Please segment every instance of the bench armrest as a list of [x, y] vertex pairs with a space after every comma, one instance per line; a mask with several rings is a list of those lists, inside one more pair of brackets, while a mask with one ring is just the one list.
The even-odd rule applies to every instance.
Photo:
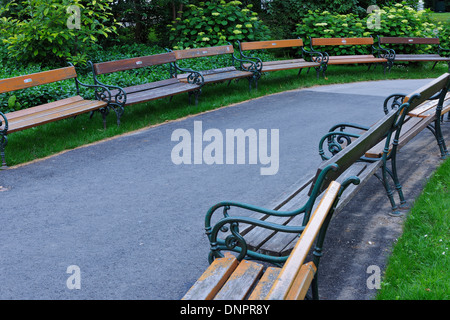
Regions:
[[303, 46], [302, 48], [302, 57], [305, 58], [305, 55], [309, 55], [310, 57], [309, 61], [311, 61], [316, 62], [322, 64], [327, 64], [329, 60], [329, 54], [326, 52], [322, 52], [315, 50], [311, 47], [311, 51], [306, 50]]
[[384, 58], [388, 60], [388, 62], [392, 64], [394, 62], [396, 53], [395, 54], [395, 50], [382, 47], [381, 46], [378, 42], [378, 48], [372, 45], [371, 47], [372, 49], [372, 53], [373, 55], [378, 57], [379, 58]]
[[90, 61], [88, 61], [88, 65], [90, 65], [92, 69], [93, 76], [95, 85], [102, 87], [106, 87], [108, 90], [113, 89], [113, 90], [117, 90], [117, 92], [114, 96], [114, 101], [112, 101], [112, 94], [110, 91], [111, 97], [111, 101], [110, 99], [109, 105], [113, 107], [117, 107], [121, 109], [123, 109], [125, 105], [127, 96], [125, 90], [120, 87], [115, 85], [111, 85], [103, 83], [100, 81], [98, 79], [95, 72], [93, 63]]
[[[245, 237], [245, 232], [241, 233], [239, 226], [241, 224], [253, 227], [260, 227], [271, 230], [289, 233], [301, 233], [304, 229], [309, 220], [315, 201], [320, 192], [323, 183], [328, 172], [332, 170], [337, 170], [337, 164], [331, 164], [322, 170], [315, 183], [308, 200], [301, 208], [290, 211], [285, 211], [273, 210], [240, 202], [226, 201], [218, 203], [211, 207], [208, 211], [205, 217], [205, 230], [210, 242], [210, 248], [209, 261], [211, 262], [216, 258], [223, 256], [221, 251], [233, 251], [239, 253], [238, 260], [248, 257], [256, 259], [269, 261], [273, 263], [283, 263], [288, 257], [275, 257], [262, 254], [249, 249]], [[231, 216], [229, 211], [234, 207], [269, 216], [282, 217], [291, 217], [299, 214], [304, 213], [303, 221], [301, 225], [295, 226], [288, 226], [271, 222], [248, 216]], [[213, 225], [212, 220], [215, 213], [222, 211], [223, 216]], [[219, 238], [219, 233], [228, 231], [231, 233], [224, 239]]]
[[[353, 138], [354, 139], [358, 138], [362, 135], [359, 134], [341, 131], [331, 131], [322, 137], [319, 143], [319, 154], [322, 160], [329, 160], [338, 153], [351, 143]], [[327, 155], [324, 149], [325, 141], [326, 143], [326, 148], [330, 155]]]
[[197, 85], [202, 86], [204, 85], [204, 78], [202, 74], [198, 71], [196, 71], [190, 68], [185, 68], [181, 67], [175, 62], [174, 61], [171, 65], [175, 70], [174, 74], [172, 74], [173, 78], [177, 76], [178, 71], [180, 71], [184, 73], [189, 73], [189, 74], [187, 78], [188, 83]]

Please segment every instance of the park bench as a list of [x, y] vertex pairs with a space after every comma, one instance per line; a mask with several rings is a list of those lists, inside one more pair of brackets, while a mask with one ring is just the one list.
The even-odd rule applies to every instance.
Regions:
[[[297, 242], [289, 258], [282, 267], [267, 267], [258, 262], [247, 260], [238, 261], [235, 255], [226, 252], [224, 257], [215, 259], [185, 295], [183, 300], [294, 300], [303, 300], [314, 279], [319, 261], [320, 255], [314, 257], [313, 261], [305, 263], [312, 246], [317, 238], [317, 248], [321, 248], [332, 212], [342, 192], [346, 186], [333, 181], [329, 186]], [[313, 295], [317, 295], [316, 288], [313, 284]], [[346, 183], [357, 182], [349, 179]]]
[[[394, 57], [393, 62], [425, 62], [429, 61], [434, 62], [432, 69], [435, 67], [438, 62], [447, 62], [450, 73], [450, 57], [442, 56], [441, 52], [446, 51], [450, 51], [450, 49], [445, 49], [441, 47], [439, 38], [431, 38], [409, 37], [378, 37], [378, 43], [380, 48], [388, 50], [391, 50]], [[391, 48], [385, 48], [381, 46], [381, 44], [400, 45], [432, 45], [437, 46], [437, 53], [431, 54], [427, 53], [417, 54], [402, 54], [398, 52]]]
[[[321, 62], [324, 57], [323, 54], [315, 51], [308, 51], [304, 49], [303, 39], [287, 39], [285, 40], [255, 41], [249, 42], [239, 42], [239, 49], [242, 58], [254, 61], [257, 65], [259, 71], [263, 73], [284, 70], [299, 69], [299, 75], [304, 68], [310, 69], [311, 68], [315, 68], [317, 73], [317, 77], [319, 77], [319, 73], [321, 69]], [[280, 49], [284, 49], [287, 48], [301, 48], [302, 58], [287, 59], [267, 61], [262, 61], [257, 55], [251, 55], [257, 50]], [[308, 61], [304, 59], [307, 56]], [[252, 53], [245, 53], [248, 51]]]
[[[312, 51], [314, 46], [370, 46], [371, 50], [371, 54], [367, 54], [339, 55], [331, 56], [326, 52], [321, 51], [325, 58], [320, 61], [323, 63], [322, 70], [324, 76], [328, 66], [329, 65], [358, 64], [368, 64], [370, 70], [370, 66], [374, 64], [382, 64], [384, 67], [384, 73], [386, 73], [386, 68], [389, 67], [389, 71], [392, 66], [392, 60], [391, 51], [381, 48], [377, 48], [373, 46], [374, 42], [372, 37], [366, 37], [364, 38], [310, 38], [310, 47]], [[314, 50], [320, 52], [320, 50]]]
[[188, 82], [182, 82], [175, 78], [169, 77], [165, 79], [122, 88], [116, 85], [107, 84], [99, 80], [98, 76], [118, 72], [122, 72], [128, 70], [165, 65], [169, 66], [177, 60], [174, 52], [158, 54], [153, 55], [105, 62], [94, 63], [90, 61], [88, 63], [91, 65], [95, 84], [103, 85], [110, 89], [114, 100], [110, 105], [114, 108], [117, 116], [117, 123], [120, 124], [120, 118], [124, 111], [124, 107], [167, 97], [171, 97], [178, 94], [189, 93], [189, 101], [191, 101], [191, 96], [195, 94], [196, 103], [203, 80], [202, 76], [193, 71], [190, 74]]
[[[324, 161], [319, 166], [315, 174], [305, 180], [300, 180], [271, 205], [269, 209], [239, 202], [225, 201], [216, 204], [209, 209], [205, 218], [205, 228], [210, 244], [209, 261], [212, 265], [216, 259], [224, 258], [224, 252], [233, 252], [238, 262], [256, 260], [280, 266], [286, 263], [297, 244], [298, 236], [302, 234], [310, 220], [311, 214], [325, 197], [325, 190], [333, 181], [346, 186], [339, 196], [330, 215], [339, 213], [345, 206], [367, 182], [374, 175], [380, 179], [384, 187], [392, 208], [392, 215], [399, 216], [406, 202], [402, 190], [396, 170], [396, 154], [399, 147], [398, 142], [406, 116], [429, 99], [435, 99], [439, 94], [438, 110], [448, 87], [449, 74], [442, 76], [423, 87], [404, 97], [402, 104], [391, 110], [371, 127], [366, 127], [345, 123], [334, 126], [319, 141], [319, 153]], [[315, 261], [314, 265], [318, 269], [318, 260], [322, 253], [322, 245], [319, 241], [314, 251]], [[372, 149], [381, 143], [384, 147], [382, 152], [375, 157], [369, 155]], [[389, 176], [393, 181], [400, 200], [399, 206], [394, 199], [393, 191], [390, 185]], [[317, 299], [317, 272], [313, 282], [313, 297]], [[240, 283], [241, 273], [237, 272], [232, 278], [233, 282]], [[348, 128], [358, 129], [356, 133], [343, 131]], [[382, 175], [377, 174], [380, 168]], [[350, 185], [349, 180], [356, 183]]]
[[[208, 57], [217, 56], [229, 55], [230, 59], [230, 63], [229, 65], [207, 70], [194, 70], [203, 76], [204, 84], [223, 82], [234, 80], [238, 80], [244, 78], [248, 79], [249, 83], [249, 89], [251, 89], [253, 82], [257, 88], [258, 71], [256, 67], [256, 64], [251, 61], [245, 61], [236, 57], [234, 53], [234, 49], [232, 45], [222, 45], [224, 46], [178, 50], [174, 51], [176, 58], [176, 62], [174, 62], [174, 76], [182, 82], [188, 82], [193, 68], [185, 68], [180, 66], [180, 63], [187, 63], [181, 61], [185, 60]], [[179, 70], [183, 73], [178, 73]]]
[[[431, 97], [409, 112], [405, 118], [401, 133], [398, 139], [398, 144], [399, 148], [403, 147], [408, 142], [416, 136], [425, 128], [429, 129], [435, 137], [440, 151], [441, 158], [445, 159], [448, 154], [448, 152], [442, 132], [441, 125], [445, 114], [449, 114], [450, 108], [450, 92], [447, 91], [450, 89], [450, 74], [446, 73], [441, 76], [422, 88], [418, 89], [417, 93], [423, 92], [424, 90], [428, 89], [435, 93], [435, 96]], [[391, 109], [395, 109], [407, 101], [407, 95], [403, 94], [393, 94], [386, 98], [384, 105], [384, 111], [386, 115]], [[379, 144], [367, 152], [366, 156], [370, 158], [373, 157], [378, 157], [382, 154], [384, 146]]]
[[[94, 111], [100, 111], [103, 117], [103, 123], [106, 128], [106, 121], [105, 119], [111, 99], [111, 92], [105, 87], [98, 85], [88, 85], [79, 81], [74, 65], [58, 69], [20, 76], [0, 80], [0, 94], [48, 84], [50, 83], [73, 79], [75, 80], [76, 94], [70, 97], [20, 110], [9, 112], [5, 114], [0, 112], [0, 152], [2, 160], [2, 169], [6, 168], [5, 149], [8, 141], [7, 137], [9, 134], [63, 119]], [[80, 95], [79, 86], [95, 89], [95, 96], [96, 100], [85, 99]]]

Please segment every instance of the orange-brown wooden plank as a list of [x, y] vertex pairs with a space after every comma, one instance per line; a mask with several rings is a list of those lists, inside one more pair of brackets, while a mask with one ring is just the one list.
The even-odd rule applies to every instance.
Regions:
[[230, 54], [234, 52], [234, 49], [232, 45], [223, 45], [225, 46], [210, 47], [202, 48], [198, 48], [182, 50], [178, 50], [174, 51], [177, 60], [185, 59], [210, 56], [226, 54]]
[[172, 51], [167, 53], [157, 54], [153, 55], [126, 59], [104, 62], [94, 64], [94, 69], [97, 74], [105, 74], [120, 71], [128, 70], [155, 65], [170, 63], [176, 61], [175, 55]]
[[246, 260], [242, 260], [239, 265], [232, 274], [227, 281], [216, 295], [214, 299], [217, 300], [242, 300], [246, 298], [250, 291], [253, 286], [259, 278], [261, 274], [263, 269], [263, 265], [255, 262]]
[[288, 39], [284, 40], [278, 40], [260, 41], [248, 42], [244, 42], [240, 44], [241, 50], [244, 51], [262, 49], [282, 48], [291, 47], [302, 47], [303, 43], [302, 39]]
[[36, 73], [5, 79], [0, 79], [0, 93], [4, 93], [17, 90], [24, 89], [32, 87], [46, 84], [59, 81], [70, 79], [77, 77], [77, 75], [74, 67], [71, 66], [63, 68]]
[[256, 285], [248, 299], [249, 300], [264, 300], [273, 285], [281, 270], [281, 268], [273, 267], [268, 267], [261, 278], [258, 282], [258, 284]]
[[301, 63], [274, 64], [268, 65], [264, 65], [264, 63], [263, 62], [262, 72], [278, 71], [283, 70], [300, 69], [304, 68], [319, 67], [320, 65], [319, 63], [315, 62], [299, 62]]
[[312, 37], [311, 42], [313, 46], [317, 45], [321, 46], [326, 45], [369, 45], [374, 43], [373, 38], [369, 37], [366, 38], [313, 38]]
[[313, 262], [310, 262], [303, 265], [302, 266], [293, 283], [288, 293], [285, 298], [285, 300], [304, 300], [305, 297], [313, 279], [317, 269]]
[[201, 276], [194, 284], [181, 300], [209, 300], [213, 299], [216, 294], [222, 287], [225, 282], [226, 282], [238, 265], [238, 262], [235, 256], [229, 255], [225, 255], [225, 257], [215, 259], [213, 262]]
[[106, 102], [100, 101], [93, 101], [85, 100], [85, 101], [76, 103], [76, 105], [72, 107], [63, 109], [56, 109], [49, 113], [40, 114], [39, 116], [30, 116], [29, 118], [25, 118], [18, 121], [9, 123], [8, 133], [22, 130], [55, 121], [75, 116], [86, 112], [93, 111], [106, 106]]
[[[418, 117], [427, 117], [435, 113], [437, 105], [439, 101], [437, 100], [430, 100], [432, 101], [427, 101], [420, 105], [410, 112], [408, 114], [409, 116]], [[443, 106], [444, 109], [449, 103], [450, 105], [450, 93], [449, 91], [444, 99]]]
[[127, 95], [126, 105], [130, 105], [138, 103], [150, 101], [175, 95], [192, 91], [198, 90], [200, 86], [186, 83], [179, 82], [172, 85], [169, 85], [149, 90], [140, 91], [128, 94]]
[[340, 188], [340, 184], [334, 180], [328, 187], [325, 194], [318, 205], [306, 227], [302, 233], [294, 248], [286, 262], [283, 266], [278, 277], [275, 282], [266, 299], [284, 300], [291, 289], [292, 285], [304, 262], [326, 217], [331, 209], [334, 203]]
[[440, 43], [439, 38], [429, 38], [409, 37], [380, 37], [380, 39], [379, 40], [381, 44], [438, 44]]
[[60, 100], [32, 107], [7, 113], [6, 116], [8, 120], [9, 121], [35, 113], [55, 108], [72, 103], [84, 100], [80, 95]]

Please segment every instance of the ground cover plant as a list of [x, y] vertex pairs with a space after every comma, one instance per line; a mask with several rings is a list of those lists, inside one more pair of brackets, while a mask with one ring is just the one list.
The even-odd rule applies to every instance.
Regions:
[[403, 232], [397, 243], [389, 260], [383, 281], [376, 299], [385, 300], [450, 300], [450, 253], [449, 249], [450, 243], [450, 161], [446, 160], [430, 179], [423, 191], [416, 201], [404, 225]]

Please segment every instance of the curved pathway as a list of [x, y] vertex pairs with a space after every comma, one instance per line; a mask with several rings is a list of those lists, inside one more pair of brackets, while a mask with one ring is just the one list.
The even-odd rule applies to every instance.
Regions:
[[[39, 161], [0, 172], [0, 299], [180, 299], [207, 266], [208, 243], [203, 228], [204, 215], [210, 206], [219, 201], [232, 200], [264, 206], [298, 180], [314, 171], [321, 160], [316, 149], [320, 138], [335, 122], [348, 121], [369, 125], [383, 115], [382, 106], [385, 97], [392, 93], [409, 93], [429, 80], [406, 80], [369, 82], [308, 88], [263, 97], [192, 117], [167, 123], [67, 152]], [[260, 175], [261, 159], [255, 164], [204, 164], [175, 164], [172, 152], [178, 142], [170, 140], [174, 132], [189, 132], [194, 140], [194, 121], [201, 124], [203, 133], [210, 128], [225, 135], [227, 129], [269, 129], [279, 129], [279, 170], [273, 175]], [[330, 246], [330, 252], [323, 260], [323, 273], [329, 270], [344, 280], [341, 285], [333, 278], [320, 277], [324, 286], [321, 292], [325, 299], [368, 299], [373, 292], [365, 288], [365, 269], [358, 277], [364, 282], [357, 284], [343, 277], [355, 271], [336, 269], [344, 264], [344, 258], [356, 265], [362, 264], [352, 260], [356, 254], [350, 250], [367, 245], [353, 242], [352, 228], [356, 235], [365, 226], [339, 220], [342, 212], [328, 236], [337, 247]], [[369, 190], [372, 196], [384, 191], [376, 181]], [[399, 232], [399, 222], [393, 235], [384, 235], [388, 247]], [[203, 150], [208, 143], [204, 142], [201, 148], [193, 144], [191, 158], [194, 163], [196, 148]], [[351, 213], [362, 207], [354, 201], [348, 205]], [[424, 134], [425, 144], [433, 146], [433, 140]], [[379, 260], [368, 264], [383, 264], [385, 253]], [[387, 250], [381, 246], [374, 255]], [[374, 200], [382, 212], [381, 201]], [[380, 219], [390, 219], [383, 212]], [[349, 234], [350, 240], [338, 237]], [[432, 165], [439, 163], [430, 159]], [[359, 201], [368, 202], [367, 197]]]

